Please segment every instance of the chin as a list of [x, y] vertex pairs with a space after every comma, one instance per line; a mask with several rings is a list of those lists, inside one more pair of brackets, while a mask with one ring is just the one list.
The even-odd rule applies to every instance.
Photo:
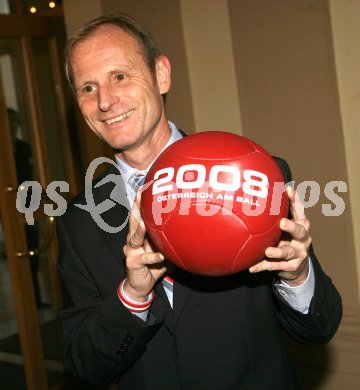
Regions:
[[125, 149], [117, 148], [112, 148], [113, 153], [114, 155], [121, 154], [124, 150]]
[[109, 139], [106, 142], [111, 146], [113, 150], [119, 150], [121, 151], [126, 150], [132, 147], [133, 147], [136, 142], [136, 138], [132, 134], [131, 136], [127, 136], [123, 134], [122, 136], [119, 136], [115, 138]]
[[111, 142], [106, 142], [112, 149], [114, 152], [115, 153], [122, 152], [130, 148], [131, 144], [130, 143], [122, 142], [115, 142], [109, 143]]
[[122, 149], [125, 145], [129, 143], [128, 140], [124, 139], [124, 137], [108, 137], [110, 138], [102, 137], [103, 141], [109, 145], [112, 149]]

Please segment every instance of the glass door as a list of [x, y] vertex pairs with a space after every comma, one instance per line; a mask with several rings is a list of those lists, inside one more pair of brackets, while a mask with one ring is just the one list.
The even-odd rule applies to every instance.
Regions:
[[71, 136], [68, 119], [70, 110], [66, 103], [60, 55], [57, 24], [39, 17], [34, 22], [34, 34], [29, 26], [33, 23], [27, 21], [27, 28], [9, 28], [9, 34], [0, 34], [0, 303], [0, 388], [26, 388], [30, 390], [40, 390], [56, 387], [64, 381], [60, 335], [57, 314], [61, 304], [62, 296], [56, 268], [57, 252], [54, 224], [54, 215], [61, 212], [57, 203], [49, 199], [46, 189], [54, 182], [65, 183], [56, 190], [65, 201], [78, 192], [74, 149], [76, 142]]

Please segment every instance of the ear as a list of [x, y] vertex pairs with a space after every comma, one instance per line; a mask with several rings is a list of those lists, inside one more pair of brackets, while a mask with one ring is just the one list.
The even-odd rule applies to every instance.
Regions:
[[169, 59], [165, 56], [161, 54], [156, 61], [156, 77], [159, 90], [162, 95], [167, 93], [170, 89], [171, 83], [171, 67]]

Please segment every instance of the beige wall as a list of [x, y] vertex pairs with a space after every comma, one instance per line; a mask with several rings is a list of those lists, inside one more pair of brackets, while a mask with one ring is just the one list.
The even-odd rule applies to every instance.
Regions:
[[358, 279], [360, 280], [360, 206], [359, 198], [360, 190], [360, 177], [359, 173], [360, 161], [359, 147], [360, 143], [360, 50], [359, 42], [360, 30], [359, 16], [360, 18], [360, 1], [334, 0], [330, 0], [330, 6], [333, 38], [335, 55], [336, 71], [338, 82], [339, 98], [345, 145], [345, 156], [348, 170], [349, 190], [351, 205], [354, 236], [358, 238], [355, 242], [356, 246]]
[[[183, 25], [183, 32], [185, 39], [188, 64], [191, 83], [191, 90], [196, 131], [215, 130], [229, 131], [241, 135], [242, 133], [242, 126], [234, 56], [232, 48], [233, 42], [229, 22], [229, 13], [227, 1], [223, 0], [181, 0], [181, 14]], [[209, 21], [214, 21], [209, 29]]]
[[192, 107], [192, 96], [190, 90], [190, 84], [188, 66], [183, 32], [182, 28], [180, 4], [179, 0], [174, 0], [170, 1], [166, 0], [146, 1], [122, 0], [121, 2], [114, 0], [102, 0], [104, 13], [123, 12], [130, 14], [150, 31], [156, 40], [162, 52], [168, 56], [172, 65], [172, 84], [171, 91], [167, 98], [167, 108], [170, 119], [174, 121], [179, 127], [188, 132], [194, 132], [194, 113]]
[[[237, 70], [244, 134], [262, 144], [273, 154], [282, 156], [290, 163], [296, 184], [306, 180], [315, 181], [320, 184], [322, 194], [327, 182], [335, 180], [348, 181], [342, 124], [335, 68], [329, 12], [326, 1], [313, 0], [304, 2], [272, 1], [265, 2], [255, 1], [229, 0], [229, 6]], [[347, 304], [358, 305], [357, 278], [350, 204], [348, 194], [341, 194], [347, 206], [343, 215], [336, 217], [323, 216], [321, 204], [330, 203], [324, 195], [320, 196], [319, 202], [307, 211], [312, 223], [312, 232], [315, 248], [324, 266], [341, 290]]]
[[[228, 0], [233, 40], [244, 135], [254, 139], [267, 148], [271, 153], [285, 157], [291, 166], [296, 185], [305, 180], [316, 181], [320, 186], [322, 194], [317, 205], [306, 210], [312, 225], [311, 231], [316, 252], [324, 269], [331, 276], [341, 293], [344, 305], [344, 318], [340, 330], [330, 346], [308, 351], [297, 347], [295, 356], [305, 382], [311, 388], [337, 389], [341, 386], [351, 389], [357, 388], [360, 381], [358, 370], [353, 362], [360, 362], [359, 280], [354, 238], [359, 236], [354, 236], [352, 211], [358, 202], [347, 193], [340, 193], [347, 207], [342, 215], [334, 217], [324, 216], [321, 205], [329, 202], [323, 193], [326, 183], [335, 180], [344, 181], [350, 189], [349, 164], [354, 168], [359, 166], [348, 160], [349, 146], [355, 150], [357, 146], [354, 130], [350, 136], [344, 130], [344, 112], [339, 103], [342, 80], [338, 78], [334, 52], [333, 35], [328, 1], [320, 0], [290, 2], [286, 0], [264, 1]], [[348, 17], [342, 25], [337, 25], [343, 44], [350, 41], [344, 39]], [[341, 58], [343, 67], [341, 74], [346, 74], [349, 57], [343, 54]], [[348, 72], [346, 79], [354, 96], [356, 88]], [[354, 19], [354, 25], [359, 33], [360, 13]], [[354, 34], [352, 48], [357, 50], [357, 36]], [[353, 75], [357, 71], [351, 59]], [[355, 2], [345, 2], [353, 7]], [[354, 118], [355, 108], [353, 103], [352, 112]], [[354, 9], [352, 15], [357, 15]]]
[[102, 5], [100, 0], [63, 0], [63, 6], [65, 21], [66, 28], [68, 36], [70, 36], [82, 25], [89, 20], [93, 19], [102, 14]]
[[[133, 1], [101, 0], [93, 3], [101, 6], [95, 12], [106, 13], [118, 11], [128, 12], [152, 32], [164, 53], [168, 55], [173, 65], [173, 85], [168, 102], [168, 116], [187, 132], [223, 128], [250, 137], [261, 144], [273, 154], [282, 156], [290, 163], [296, 184], [306, 180], [315, 181], [320, 184], [321, 195], [318, 203], [306, 211], [311, 220], [315, 250], [323, 267], [332, 278], [342, 294], [344, 306], [344, 318], [339, 332], [329, 346], [310, 350], [297, 349], [295, 354], [303, 377], [310, 387], [322, 389], [357, 388], [360, 381], [358, 366], [360, 359], [359, 278], [356, 253], [360, 252], [359, 181], [357, 172], [360, 164], [357, 148], [359, 144], [359, 52], [360, 0], [333, 0], [329, 3], [325, 0], [292, 1], [284, 0], [175, 0]], [[324, 194], [325, 184], [333, 180], [347, 182], [350, 193], [338, 193], [345, 201], [345, 213], [336, 217], [324, 216], [321, 205], [330, 202]], [[82, 23], [82, 18], [73, 12], [65, 12], [72, 19], [66, 23], [71, 26]], [[72, 6], [72, 1], [64, 0], [65, 9]], [[77, 0], [88, 6], [91, 1]]]

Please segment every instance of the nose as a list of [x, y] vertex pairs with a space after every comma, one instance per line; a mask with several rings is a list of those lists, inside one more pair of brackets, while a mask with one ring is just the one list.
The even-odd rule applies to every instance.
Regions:
[[112, 106], [117, 100], [117, 98], [115, 94], [111, 89], [110, 87], [104, 86], [103, 87], [99, 87], [98, 98], [98, 105], [100, 110], [105, 112], [110, 110]]

